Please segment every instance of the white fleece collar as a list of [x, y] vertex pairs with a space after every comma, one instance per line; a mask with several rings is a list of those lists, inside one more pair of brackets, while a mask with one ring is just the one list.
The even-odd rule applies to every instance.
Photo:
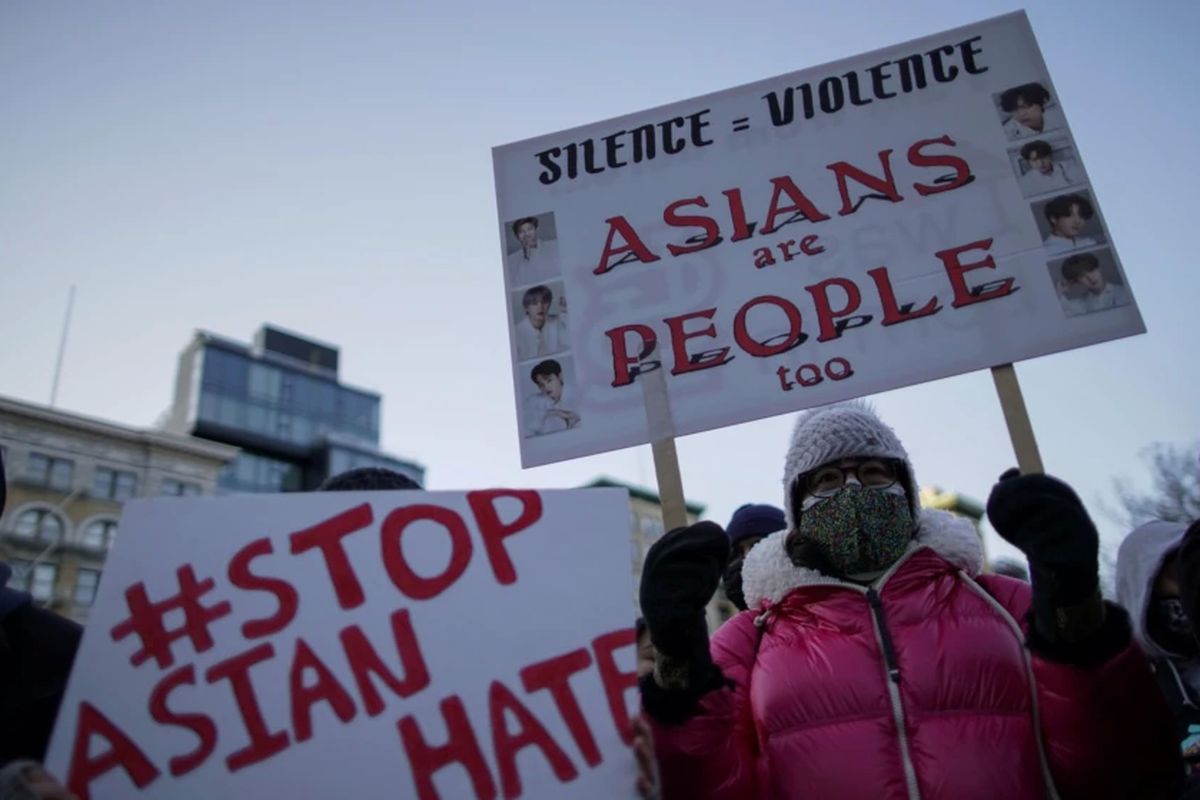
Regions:
[[[785, 551], [784, 543], [789, 531], [786, 529], [773, 534], [756, 544], [746, 556], [742, 572], [744, 594], [749, 608], [757, 608], [764, 599], [771, 604], [778, 602], [796, 587], [817, 583], [830, 584], [858, 585], [822, 573], [814, 569], [794, 565]], [[920, 526], [904, 557], [922, 547], [928, 547], [973, 577], [981, 573], [983, 562], [982, 544], [979, 533], [969, 519], [940, 510], [923, 509], [920, 514]]]

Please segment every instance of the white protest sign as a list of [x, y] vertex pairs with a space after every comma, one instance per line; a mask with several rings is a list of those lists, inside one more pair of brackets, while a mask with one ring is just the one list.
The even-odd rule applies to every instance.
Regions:
[[[1024, 13], [1015, 13], [846, 60], [607, 121], [499, 147], [493, 152], [523, 464], [532, 466], [769, 416], [1143, 332], [1143, 324], [1066, 120], [1070, 100], [1060, 102]], [[651, 409], [650, 396], [666, 396], [666, 412]]]
[[119, 543], [110, 557], [52, 737], [47, 763], [82, 798], [346, 797], [478, 798], [521, 797], [606, 798], [632, 796], [636, 771], [627, 742], [629, 714], [637, 708], [628, 552], [613, 540], [628, 541], [628, 497], [622, 489], [566, 491], [359, 492], [133, 501], [126, 505]]

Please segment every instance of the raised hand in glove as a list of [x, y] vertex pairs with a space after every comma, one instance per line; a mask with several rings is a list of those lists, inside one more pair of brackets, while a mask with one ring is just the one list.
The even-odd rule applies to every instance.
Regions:
[[[705, 608], [715, 592], [730, 555], [729, 539], [719, 525], [706, 521], [670, 531], [651, 546], [644, 562], [640, 587], [640, 604], [657, 655], [654, 674], [642, 680], [643, 695], [647, 711], [661, 718], [679, 716], [671, 711], [656, 714], [656, 706], [662, 706], [662, 691], [686, 693], [690, 702], [702, 694], [723, 684], [721, 673], [712, 662], [709, 649]], [[667, 703], [680, 711], [678, 699]]]
[[[1059, 654], [1096, 637], [1105, 626], [1106, 608], [1100, 596], [1098, 560], [1099, 539], [1096, 529], [1078, 496], [1068, 485], [1053, 477], [1041, 474], [1021, 475], [1013, 469], [1004, 473], [992, 490], [987, 503], [988, 518], [998, 533], [1025, 554], [1030, 564], [1033, 595], [1033, 619], [1036, 637], [1031, 638], [1031, 648], [1040, 642]], [[1123, 646], [1119, 635], [1114, 635], [1113, 646]]]

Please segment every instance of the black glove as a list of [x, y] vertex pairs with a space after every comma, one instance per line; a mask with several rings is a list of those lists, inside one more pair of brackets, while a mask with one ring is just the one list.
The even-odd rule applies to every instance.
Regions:
[[656, 650], [675, 659], [708, 658], [708, 641], [705, 608], [715, 593], [730, 555], [730, 546], [728, 538], [720, 525], [706, 521], [670, 531], [651, 546], [644, 561], [640, 587], [640, 600], [643, 614]]
[[1066, 651], [1074, 649], [1084, 654], [1083, 660], [1091, 661], [1123, 647], [1122, 636], [1127, 643], [1127, 620], [1114, 621], [1112, 636], [1104, 638], [1103, 652], [1091, 653], [1090, 641], [1106, 628], [1106, 607], [1099, 594], [1098, 533], [1082, 503], [1070, 486], [1055, 478], [1043, 474], [1022, 475], [1012, 468], [1003, 474], [992, 490], [987, 505], [988, 518], [998, 533], [1025, 554], [1030, 563], [1033, 595], [1033, 633], [1031, 647], [1041, 644], [1068, 660], [1079, 660]]
[[[706, 521], [670, 531], [651, 546], [644, 561], [640, 587], [640, 604], [657, 654], [655, 675], [642, 680], [644, 702], [648, 711], [661, 719], [677, 718], [688, 710], [699, 695], [723, 685], [724, 678], [712, 662], [709, 648], [705, 607], [714, 594], [730, 555], [729, 539], [719, 525]], [[674, 700], [666, 700], [665, 694], [680, 694]], [[656, 713], [664, 704], [672, 707]]]

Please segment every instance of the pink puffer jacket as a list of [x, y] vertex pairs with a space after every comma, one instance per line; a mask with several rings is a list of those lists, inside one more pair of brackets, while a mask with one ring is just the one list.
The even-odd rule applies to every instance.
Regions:
[[925, 511], [919, 541], [871, 590], [791, 565], [782, 551], [782, 532], [757, 545], [743, 569], [747, 598], [758, 609], [736, 616], [713, 636], [713, 658], [734, 686], [704, 695], [696, 714], [681, 726], [654, 725], [665, 800], [785, 798], [889, 799], [1162, 798], [1178, 776], [1167, 714], [1142, 654], [1132, 645], [1098, 666], [1084, 668], [1044, 660], [1025, 649], [1023, 627], [1031, 598], [1028, 584], [998, 576], [977, 576], [981, 559], [977, 535], [969, 524], [941, 512]]

